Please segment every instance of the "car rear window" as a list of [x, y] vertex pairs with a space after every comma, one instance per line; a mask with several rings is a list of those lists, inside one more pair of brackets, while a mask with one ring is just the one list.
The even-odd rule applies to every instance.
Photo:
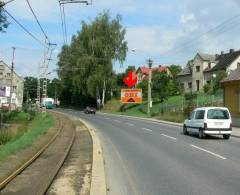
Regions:
[[207, 118], [210, 119], [228, 119], [230, 118], [229, 114], [227, 110], [217, 109], [210, 109], [209, 111], [208, 109]]

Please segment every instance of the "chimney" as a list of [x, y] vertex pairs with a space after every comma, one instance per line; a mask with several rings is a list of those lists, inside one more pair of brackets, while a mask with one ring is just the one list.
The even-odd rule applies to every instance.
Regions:
[[229, 52], [232, 53], [234, 52], [234, 49], [230, 49]]
[[224, 51], [221, 51], [221, 55], [225, 54], [224, 53]]

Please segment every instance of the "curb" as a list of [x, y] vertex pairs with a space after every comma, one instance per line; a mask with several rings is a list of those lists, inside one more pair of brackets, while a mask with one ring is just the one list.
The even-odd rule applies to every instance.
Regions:
[[94, 128], [90, 125], [84, 120], [80, 118], [77, 117], [77, 120], [81, 121], [87, 128], [89, 131], [92, 137], [93, 145], [93, 156], [92, 175], [91, 184], [90, 195], [97, 195], [101, 194], [102, 195], [106, 195], [107, 193], [106, 183], [105, 172], [103, 155], [102, 146], [101, 148], [100, 140], [97, 135]]
[[[98, 112], [98, 114], [107, 115], [114, 116], [118, 116], [124, 118], [132, 118], [140, 120], [144, 120], [153, 122], [165, 124], [170, 125], [181, 127], [184, 126], [180, 123], [179, 123], [164, 121], [155, 119], [149, 118], [138, 117], [132, 116], [121, 115], [115, 114], [106, 113]], [[240, 135], [237, 135], [231, 134], [231, 136], [236, 138], [240, 138]]]

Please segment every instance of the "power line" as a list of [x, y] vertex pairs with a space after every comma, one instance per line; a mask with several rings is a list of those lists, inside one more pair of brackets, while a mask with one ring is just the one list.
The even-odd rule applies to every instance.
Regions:
[[46, 33], [40, 23], [31, 5], [29, 1], [30, 0], [26, 0], [27, 3], [36, 21], [41, 30], [45, 37], [45, 38], [48, 42], [49, 43], [50, 42]]
[[[216, 36], [229, 30], [230, 29], [224, 30], [225, 27], [226, 29], [226, 26], [230, 24], [234, 24], [234, 22], [240, 23], [239, 22], [239, 20], [237, 20], [236, 19], [240, 17], [240, 14], [238, 14], [224, 21], [218, 25], [214, 27], [203, 33], [202, 33], [189, 41], [184, 43], [181, 45], [167, 52], [167, 54], [172, 52], [176, 53], [176, 51], [178, 52], [185, 48], [191, 47], [192, 44], [196, 41], [201, 40], [199, 39], [204, 38], [204, 36], [208, 35], [212, 33], [214, 33], [215, 30], [217, 30], [216, 33], [217, 33]], [[234, 21], [235, 19], [236, 21]]]
[[14, 20], [24, 31], [36, 41], [43, 46], [45, 46], [45, 44], [35, 36], [25, 27], [13, 16], [4, 8], [2, 8], [7, 15], [11, 18], [13, 19], [11, 20]]

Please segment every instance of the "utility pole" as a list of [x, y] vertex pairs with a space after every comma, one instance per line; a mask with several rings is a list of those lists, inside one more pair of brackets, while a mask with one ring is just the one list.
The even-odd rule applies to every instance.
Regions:
[[102, 106], [104, 106], [105, 102], [105, 97], [106, 87], [106, 83], [104, 79], [103, 89], [102, 100]]
[[151, 90], [152, 80], [151, 82], [152, 78], [152, 68], [153, 60], [149, 59], [150, 60], [147, 60], [149, 68], [148, 84], [148, 104], [147, 113], [149, 117], [151, 117], [151, 113], [152, 101], [151, 94]]
[[10, 112], [12, 109], [12, 104], [13, 90], [13, 80], [14, 70], [14, 66], [15, 52], [16, 48], [14, 47], [12, 47], [13, 51], [12, 61], [11, 70], [11, 79], [10, 94], [10, 102], [9, 100], [10, 104]]

